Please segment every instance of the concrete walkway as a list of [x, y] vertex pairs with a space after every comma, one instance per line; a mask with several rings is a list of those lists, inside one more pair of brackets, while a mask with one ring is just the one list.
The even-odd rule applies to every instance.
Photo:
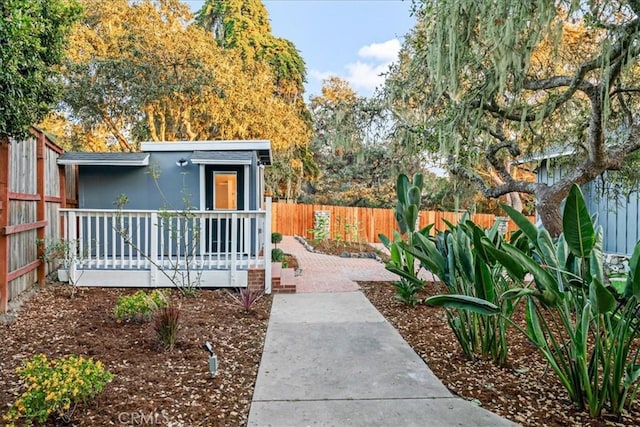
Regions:
[[264, 349], [248, 421], [248, 426], [496, 426], [513, 424], [467, 401], [453, 396], [433, 374], [423, 361], [374, 307], [361, 292], [275, 295]]
[[384, 270], [383, 264], [370, 259], [347, 259], [310, 253], [291, 237], [286, 237], [279, 246], [287, 253], [296, 254], [303, 274], [296, 279], [299, 293], [303, 288], [307, 293], [274, 295], [271, 315], [248, 422], [249, 426], [496, 426], [514, 424], [465, 400], [453, 396], [433, 374], [424, 362], [358, 289], [357, 281], [397, 280], [396, 276]]

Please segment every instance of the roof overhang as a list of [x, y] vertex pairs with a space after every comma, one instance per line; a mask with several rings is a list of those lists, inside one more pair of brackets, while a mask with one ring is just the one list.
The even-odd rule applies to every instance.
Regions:
[[250, 165], [253, 163], [254, 155], [254, 151], [194, 151], [190, 159], [193, 164], [214, 165]]
[[269, 140], [227, 140], [223, 141], [188, 141], [166, 142], [141, 142], [141, 150], [144, 152], [164, 152], [205, 151], [255, 151], [258, 157], [259, 164], [269, 165], [272, 163], [271, 150], [271, 145]]
[[121, 152], [106, 153], [66, 152], [57, 159], [58, 165], [76, 165], [99, 166], [129, 166], [140, 167], [149, 165], [149, 153], [119, 153]]

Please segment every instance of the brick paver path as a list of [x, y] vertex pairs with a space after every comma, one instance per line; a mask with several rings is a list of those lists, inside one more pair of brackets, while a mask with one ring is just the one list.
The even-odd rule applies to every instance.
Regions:
[[300, 267], [302, 271], [301, 275], [295, 278], [298, 293], [311, 292], [346, 292], [360, 290], [357, 281], [398, 281], [398, 276], [385, 270], [384, 264], [372, 259], [348, 258], [343, 258], [331, 255], [318, 254], [307, 251], [301, 243], [291, 236], [284, 236], [282, 241], [278, 246], [286, 253], [296, 256]]

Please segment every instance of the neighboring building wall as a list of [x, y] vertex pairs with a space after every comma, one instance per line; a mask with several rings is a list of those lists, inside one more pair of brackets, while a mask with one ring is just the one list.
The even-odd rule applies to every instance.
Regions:
[[[636, 244], [640, 239], [640, 198], [638, 192], [629, 193], [628, 198], [622, 197], [616, 200], [603, 193], [602, 187], [606, 182], [606, 174], [604, 179], [599, 178], [583, 186], [582, 190], [590, 213], [598, 215], [598, 225], [603, 226], [603, 246], [604, 252], [610, 254], [631, 255]], [[538, 170], [538, 182], [552, 184], [559, 180], [567, 170], [567, 166], [552, 163], [548, 167], [549, 161], [543, 161]]]
[[640, 238], [640, 199], [637, 192], [630, 193], [628, 198], [621, 196], [617, 200], [611, 196], [603, 195], [602, 189], [603, 181], [598, 178], [582, 188], [591, 214], [598, 213], [598, 224], [602, 225], [604, 233], [604, 249], [606, 253], [631, 255], [637, 242]]

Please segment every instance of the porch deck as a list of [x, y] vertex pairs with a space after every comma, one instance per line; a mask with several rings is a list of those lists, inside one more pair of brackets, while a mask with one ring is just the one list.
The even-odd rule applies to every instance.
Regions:
[[257, 211], [157, 211], [133, 210], [61, 209], [64, 237], [70, 244], [73, 257], [70, 267], [70, 276], [73, 282], [80, 286], [112, 286], [157, 287], [172, 286], [176, 283], [197, 283], [201, 287], [243, 287], [248, 285], [248, 272], [253, 269], [264, 269], [265, 292], [270, 293], [271, 267], [270, 250], [271, 220], [268, 202], [266, 209]]

